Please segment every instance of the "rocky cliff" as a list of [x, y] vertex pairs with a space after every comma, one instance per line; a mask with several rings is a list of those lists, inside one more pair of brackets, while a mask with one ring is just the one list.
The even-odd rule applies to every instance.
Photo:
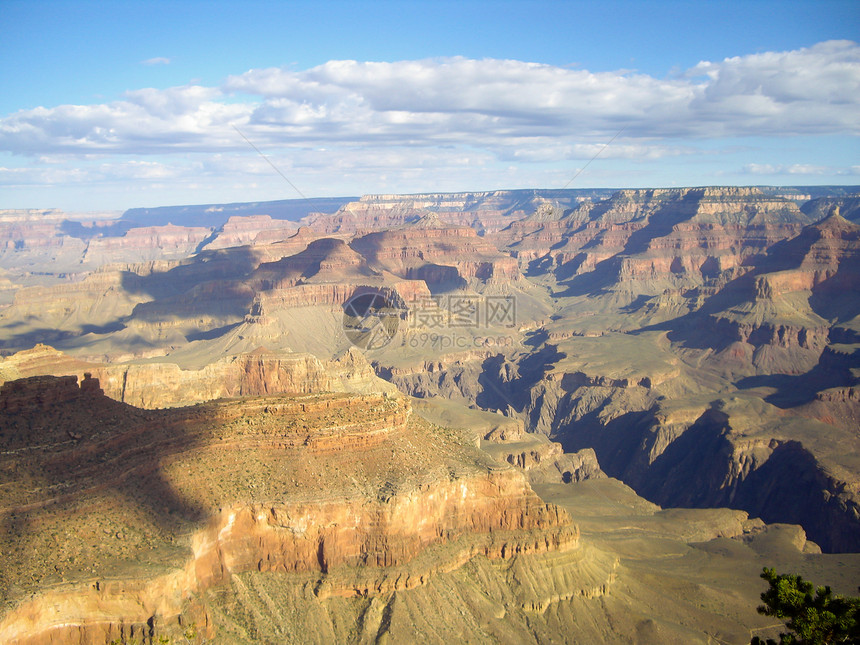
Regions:
[[[605, 331], [599, 334], [560, 333], [566, 320], [561, 318], [532, 333], [535, 350], [438, 361], [407, 367], [377, 368], [377, 372], [404, 391], [421, 397], [444, 396], [456, 401], [474, 401], [481, 407], [521, 419], [527, 430], [544, 434], [562, 445], [567, 454], [593, 448], [602, 470], [632, 485], [639, 493], [665, 506], [732, 506], [774, 522], [798, 522], [827, 551], [854, 551], [860, 548], [860, 524], [856, 424], [860, 409], [853, 393], [858, 381], [856, 338], [846, 329], [819, 347], [786, 333], [767, 336], [758, 331], [759, 356], [779, 348], [816, 352], [814, 361], [800, 374], [772, 372], [751, 376], [737, 375], [737, 364], [756, 365], [754, 351], [740, 351], [737, 343], [715, 353], [721, 338], [710, 329], [707, 347], [678, 346], [667, 332], [653, 329], [625, 333]], [[550, 460], [549, 448], [515, 447], [502, 457], [523, 468]], [[794, 487], [800, 479], [802, 495]], [[731, 369], [725, 354], [733, 356]]]
[[857, 303], [860, 292], [860, 227], [842, 218], [837, 212], [822, 221], [804, 228], [797, 236], [771, 246], [766, 256], [752, 264], [748, 273], [731, 281], [704, 302], [699, 310], [677, 325], [674, 337], [692, 346], [712, 348], [722, 354], [723, 364], [739, 371], [752, 367], [759, 373], [803, 373], [813, 368], [830, 342], [831, 328], [843, 321], [848, 322], [858, 314]]
[[351, 246], [366, 258], [370, 265], [402, 277], [424, 280], [431, 288], [461, 286], [474, 279], [507, 283], [518, 280], [521, 276], [515, 259], [502, 253], [483, 239], [470, 227], [452, 227], [443, 225], [438, 216], [423, 218], [408, 226], [388, 231], [367, 234], [352, 241]]
[[[193, 620], [207, 639], [215, 635], [207, 590], [227, 585], [243, 570], [311, 576], [317, 598], [366, 596], [423, 586], [438, 573], [459, 568], [478, 555], [494, 560], [577, 548], [579, 534], [564, 511], [542, 502], [515, 470], [501, 466], [455, 436], [416, 419], [405, 399], [380, 395], [254, 398], [167, 411], [140, 411], [105, 398], [91, 378], [79, 389], [74, 378], [39, 377], [3, 384], [0, 394], [4, 447], [4, 540], [2, 640], [11, 644], [61, 640], [95, 644], [106, 639], [174, 635]], [[58, 546], [51, 537], [73, 531], [84, 539]]]
[[73, 377], [87, 373], [99, 380], [106, 395], [112, 399], [138, 407], [150, 409], [190, 405], [215, 399], [278, 394], [310, 394], [322, 392], [389, 392], [395, 389], [391, 384], [376, 377], [373, 368], [357, 350], [351, 350], [333, 360], [323, 361], [310, 354], [293, 354], [269, 351], [261, 348], [251, 353], [222, 358], [195, 370], [181, 368], [174, 363], [158, 362], [123, 364], [108, 364], [79, 361], [48, 346], [40, 345], [33, 349], [20, 352], [0, 361], [0, 383], [37, 375]]
[[[187, 258], [122, 261], [97, 273], [49, 277], [4, 272], [19, 299], [0, 313], [3, 348], [7, 353], [53, 337], [67, 355], [41, 347], [0, 360], [0, 422], [2, 641], [7, 642], [185, 639], [187, 630], [225, 642], [366, 642], [422, 638], [429, 641], [748, 642], [751, 628], [767, 634], [768, 621], [755, 615], [757, 571], [778, 559], [796, 571], [836, 562], [827, 574], [853, 594], [860, 562], [838, 552], [860, 550], [857, 423], [860, 418], [860, 310], [857, 225], [832, 212], [832, 198], [853, 209], [845, 192], [715, 188], [583, 192], [535, 191], [449, 195], [369, 196], [331, 216], [313, 215], [290, 237], [266, 218], [222, 220], [198, 246], [217, 245]], [[347, 351], [342, 305], [357, 292], [382, 292], [398, 304], [430, 300], [431, 286], [437, 302], [450, 297], [514, 297], [517, 315], [512, 323], [455, 330], [441, 304], [403, 322], [394, 343], [373, 352]], [[32, 247], [6, 248], [4, 257], [54, 257], [57, 239], [40, 248], [34, 236]], [[140, 409], [196, 403], [218, 397], [231, 398], [173, 410]], [[563, 505], [582, 527], [581, 535], [552, 501]], [[807, 534], [831, 554], [817, 557]], [[394, 387], [417, 397], [412, 403], [392, 394]], [[86, 244], [99, 234], [75, 229]]]
[[433, 212], [443, 224], [454, 226], [467, 226], [480, 233], [491, 233], [502, 229], [511, 222], [526, 217], [548, 198], [553, 198], [557, 203], [571, 205], [584, 198], [607, 194], [607, 190], [529, 190], [401, 195], [387, 194], [365, 195], [359, 201], [346, 204], [332, 215], [318, 215], [305, 218], [304, 223], [323, 233], [364, 233], [376, 230], [384, 230], [405, 225]]
[[354, 250], [341, 239], [323, 238], [309, 243], [303, 251], [274, 262], [261, 264], [244, 283], [257, 294], [251, 309], [252, 319], [257, 320], [275, 311], [295, 307], [314, 307], [319, 306], [339, 311], [349, 299], [363, 292], [385, 294], [405, 309], [405, 303], [430, 295], [425, 283], [419, 280], [401, 279], [390, 273], [370, 267], [366, 258]]
[[46, 210], [28, 209], [0, 209], [0, 268], [12, 270], [16, 274], [31, 272], [44, 272], [48, 266], [59, 272], [63, 272], [77, 269], [86, 246], [85, 240], [65, 235], [62, 227], [65, 216], [64, 212], [53, 209]]
[[[830, 580], [838, 592], [852, 589], [852, 560], [825, 560], [797, 526], [770, 526], [729, 509], [664, 511], [638, 497], [616, 480], [594, 476], [578, 483], [542, 483], [540, 490], [570, 510], [539, 500], [515, 469], [478, 452], [466, 436], [416, 419], [404, 398], [344, 395], [248, 398], [166, 411], [141, 411], [105, 398], [91, 377], [79, 387], [73, 378], [40, 377], [5, 384], [0, 390], [0, 418], [9, 449], [0, 452], [3, 481], [0, 636], [7, 643], [202, 642], [370, 642], [388, 639], [525, 641], [646, 642], [706, 642], [715, 633], [728, 642], [744, 643], [750, 632], [773, 634], [772, 622], [754, 614], [758, 570], [776, 554], [792, 571], [801, 565]], [[532, 475], [558, 456], [551, 444], [537, 440], [525, 454], [514, 445], [495, 444]], [[570, 512], [587, 527], [582, 534], [571, 521]]]
[[269, 241], [281, 241], [291, 236], [298, 230], [299, 224], [292, 222], [272, 219], [269, 215], [254, 215], [246, 217], [232, 216], [220, 227], [211, 234], [211, 239], [203, 245], [203, 249], [212, 250], [246, 245], [250, 243], [261, 243]]
[[168, 224], [164, 226], [133, 228], [120, 237], [97, 237], [89, 240], [82, 262], [98, 267], [104, 264], [121, 261], [145, 261], [153, 259], [184, 258], [194, 253], [200, 243], [210, 235], [211, 229], [202, 227], [185, 227]]
[[566, 212], [550, 207], [539, 210], [529, 218], [516, 222], [492, 238], [500, 244], [506, 244], [524, 264], [548, 261], [559, 277], [568, 278], [597, 271], [596, 278], [606, 282], [616, 280], [656, 281], [667, 286], [681, 279], [689, 286], [738, 267], [777, 241], [792, 237], [812, 221], [790, 200], [766, 195], [757, 189], [712, 187], [697, 189], [621, 190], [603, 202], [586, 203]]
[[657, 402], [647, 391], [637, 393], [610, 387], [579, 387], [567, 393], [543, 386], [534, 390], [535, 400], [527, 412], [533, 419], [540, 419], [551, 436], [569, 452], [593, 447], [604, 471], [625, 481], [645, 497], [665, 506], [694, 507], [729, 507], [742, 509], [768, 522], [800, 523], [821, 548], [831, 552], [857, 551], [860, 540], [860, 490], [853, 459], [842, 454], [853, 449], [857, 439], [846, 426], [828, 428], [819, 422], [788, 415], [750, 395], [696, 405]]

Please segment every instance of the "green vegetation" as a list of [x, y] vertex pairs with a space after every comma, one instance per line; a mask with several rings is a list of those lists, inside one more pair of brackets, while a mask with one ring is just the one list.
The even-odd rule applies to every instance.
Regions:
[[[843, 597], [833, 593], [828, 585], [815, 587], [800, 576], [792, 574], [777, 574], [774, 569], [764, 567], [761, 577], [769, 582], [770, 588], [761, 594], [764, 605], [758, 607], [758, 613], [787, 620], [786, 627], [791, 631], [780, 634], [779, 645], [821, 645], [835, 643], [860, 644], [860, 597]], [[765, 640], [755, 636], [750, 645], [777, 645], [777, 641], [770, 639]]]

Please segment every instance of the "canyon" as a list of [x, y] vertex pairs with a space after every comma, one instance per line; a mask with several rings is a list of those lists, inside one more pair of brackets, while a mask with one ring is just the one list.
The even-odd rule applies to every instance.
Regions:
[[[490, 559], [577, 548], [578, 532], [564, 511], [542, 502], [515, 471], [501, 467], [457, 436], [437, 431], [413, 416], [407, 399], [382, 395], [268, 397], [149, 412], [132, 408], [105, 397], [96, 380], [87, 375], [78, 387], [76, 377], [34, 377], [5, 384], [0, 397], [4, 434], [5, 516], [15, 523], [4, 547], [4, 587], [8, 603], [48, 584], [48, 577], [59, 577], [67, 585], [51, 586], [48, 605], [74, 612], [90, 595], [93, 605], [110, 605], [117, 614], [108, 621], [47, 611], [41, 599], [20, 602], [0, 626], [4, 643], [76, 638], [86, 641], [153, 632], [151, 611], [169, 621], [189, 612], [208, 624], [205, 605], [186, 608], [189, 599], [245, 570], [318, 573], [317, 597], [365, 595], [418, 586], [435, 571], [480, 554]], [[135, 567], [162, 544], [171, 552], [143, 578], [115, 578], [118, 570]], [[40, 543], [72, 529], [93, 539], [55, 549]], [[94, 566], [87, 573], [105, 579], [81, 594], [78, 566], [83, 559]], [[75, 433], [51, 425], [59, 408], [66, 424], [74, 420]], [[418, 556], [437, 547], [443, 552], [429, 564]], [[98, 539], [108, 525], [108, 539]]]
[[777, 634], [756, 611], [760, 567], [779, 565], [853, 594], [860, 570], [860, 187], [714, 187], [696, 188], [493, 192], [407, 195], [131, 210], [118, 219], [74, 223], [58, 211], [0, 211], [0, 411], [3, 566], [0, 641], [17, 643], [157, 641], [193, 637], [208, 642], [395, 642], [415, 637], [430, 642], [749, 642], [752, 635]]

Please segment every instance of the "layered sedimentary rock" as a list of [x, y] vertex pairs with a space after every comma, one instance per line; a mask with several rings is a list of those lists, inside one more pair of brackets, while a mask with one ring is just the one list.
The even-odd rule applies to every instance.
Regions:
[[288, 309], [293, 307], [316, 306], [328, 308], [336, 312], [340, 311], [345, 303], [354, 297], [364, 294], [379, 294], [397, 304], [428, 298], [430, 294], [423, 282], [412, 280], [385, 282], [381, 280], [370, 280], [357, 284], [348, 284], [326, 283], [296, 285], [287, 289], [263, 291], [257, 294], [246, 321], [255, 322], [265, 321], [265, 316], [275, 310]]
[[21, 378], [40, 375], [49, 376], [64, 376], [82, 374], [96, 366], [72, 357], [44, 344], [39, 344], [31, 349], [25, 350], [4, 358], [0, 358], [0, 382], [16, 380]]
[[[826, 551], [856, 551], [860, 542], [860, 486], [856, 466], [856, 420], [860, 407], [848, 388], [815, 389], [852, 378], [837, 370], [820, 370], [816, 377], [783, 381], [779, 389], [756, 390], [751, 387], [768, 385], [768, 379], [743, 384], [748, 388], [720, 396], [701, 386], [700, 376], [682, 364], [676, 376], [659, 380], [657, 370], [622, 379], [611, 362], [603, 366], [608, 374], [599, 377], [594, 367], [585, 367], [592, 374], [584, 378], [583, 372], [549, 373], [530, 387], [530, 399], [521, 409], [532, 430], [545, 433], [570, 451], [593, 448], [604, 471], [630, 484], [642, 495], [665, 506], [726, 506], [741, 508], [770, 522], [798, 522]], [[569, 370], [571, 365], [587, 363], [589, 356], [557, 360], [556, 369]], [[499, 381], [489, 389], [502, 392], [507, 384]], [[651, 361], [635, 367], [641, 371], [652, 365]], [[579, 348], [590, 342], [582, 338]]]
[[68, 271], [78, 264], [86, 246], [83, 240], [63, 234], [62, 225], [66, 214], [55, 209], [42, 210], [32, 209], [0, 209], [0, 267], [17, 271], [43, 271], [48, 267], [54, 267], [58, 271]]
[[1, 209], [0, 214], [0, 240], [0, 251], [5, 256], [11, 251], [17, 250], [22, 251], [55, 246], [59, 248], [63, 243], [60, 226], [65, 217], [64, 212], [54, 209], [43, 210], [33, 209]]
[[[245, 571], [289, 573], [314, 579], [313, 592], [318, 598], [367, 596], [419, 587], [439, 573], [456, 569], [476, 556], [497, 559], [577, 548], [578, 533], [563, 510], [543, 503], [515, 470], [497, 464], [454, 434], [435, 429], [413, 416], [406, 399], [381, 395], [253, 398], [166, 411], [141, 411], [106, 398], [91, 377], [78, 388], [75, 378], [36, 377], [4, 384], [0, 392], [3, 435], [4, 517], [2, 641], [10, 643], [36, 643], [55, 639], [87, 643], [126, 637], [176, 635], [192, 621], [208, 639], [216, 634], [209, 614], [207, 590], [230, 584], [233, 576]], [[52, 537], [72, 530], [83, 539], [58, 545]]]
[[534, 418], [546, 414], [545, 430], [569, 452], [593, 447], [604, 471], [630, 484], [643, 496], [664, 506], [740, 508], [769, 522], [799, 523], [825, 551], [856, 551], [860, 542], [860, 485], [848, 451], [853, 451], [857, 441], [853, 431], [840, 424], [838, 428], [800, 416], [787, 416], [778, 409], [750, 395], [714, 402], [711, 408], [706, 402], [662, 403], [647, 392], [633, 393], [615, 388], [582, 386], [566, 392], [543, 386], [535, 390], [536, 397], [528, 413]]
[[258, 242], [283, 240], [294, 234], [298, 228], [298, 223], [273, 219], [268, 215], [253, 215], [248, 217], [231, 216], [228, 221], [213, 233], [210, 241], [206, 242], [203, 248], [209, 250], [233, 247]]
[[[719, 380], [706, 352], [678, 351], [664, 333], [655, 332], [571, 337], [541, 346], [541, 352], [492, 356], [463, 365], [456, 362], [378, 371], [402, 390], [420, 396], [444, 396], [456, 401], [473, 400], [484, 408], [521, 418], [529, 431], [546, 434], [570, 453], [593, 448], [603, 471], [632, 485], [639, 493], [666, 506], [732, 506], [772, 522], [798, 522], [827, 551], [855, 551], [860, 543], [856, 454], [856, 419], [860, 417], [860, 402], [853, 394], [856, 384], [857, 352], [848, 346], [823, 351], [821, 361], [807, 374], [782, 377], [748, 377], [738, 383], [744, 388], [735, 391], [729, 380]], [[546, 448], [518, 447], [516, 442], [492, 451], [507, 450], [501, 457], [522, 468], [551, 460]], [[802, 479], [802, 496], [792, 483]], [[715, 393], [715, 381], [727, 389]]]
[[41, 345], [33, 349], [20, 352], [0, 361], [0, 383], [37, 375], [70, 377], [89, 374], [99, 380], [106, 395], [114, 400], [147, 409], [190, 405], [220, 398], [282, 394], [308, 394], [324, 392], [374, 392], [394, 391], [394, 386], [376, 377], [372, 367], [358, 351], [350, 350], [333, 360], [323, 361], [312, 355], [271, 352], [261, 348], [251, 353], [222, 358], [195, 370], [186, 370], [173, 363], [157, 362], [125, 364], [106, 364], [81, 361], [47, 346]]
[[371, 293], [379, 292], [402, 304], [430, 295], [424, 282], [417, 280], [401, 279], [389, 273], [372, 268], [365, 258], [340, 239], [324, 238], [311, 242], [305, 250], [275, 262], [262, 264], [245, 282], [257, 294], [250, 314], [258, 318], [273, 310], [301, 306], [319, 306], [340, 308], [351, 298], [364, 292]]
[[797, 236], [773, 246], [766, 256], [752, 266], [749, 273], [726, 284], [721, 291], [709, 298], [691, 319], [689, 327], [678, 325], [677, 337], [695, 346], [709, 346], [724, 354], [724, 364], [731, 365], [733, 355], [738, 368], [753, 366], [761, 373], [803, 373], [813, 368], [830, 340], [831, 329], [834, 320], [850, 321], [857, 314], [860, 295], [860, 227], [835, 213], [822, 221], [804, 228]]
[[419, 398], [431, 398], [439, 396], [449, 399], [468, 402], [475, 401], [481, 392], [479, 380], [484, 368], [484, 362], [496, 353], [487, 350], [478, 349], [458, 352], [448, 352], [434, 356], [430, 359], [406, 365], [396, 365], [392, 366], [377, 364], [376, 371], [381, 377], [395, 385], [400, 391]]
[[446, 193], [403, 195], [365, 195], [359, 201], [346, 204], [334, 215], [310, 216], [303, 221], [321, 233], [362, 233], [393, 228], [410, 223], [430, 213], [436, 214], [441, 222], [454, 226], [467, 226], [481, 233], [491, 233], [507, 226], [510, 222], [527, 216], [545, 199], [544, 194], [550, 195], [563, 204], [575, 203], [582, 193], [589, 196], [607, 191], [543, 191], [521, 190], [465, 193]]
[[[75, 275], [52, 291], [36, 276], [9, 274], [11, 284], [39, 285], [29, 306], [21, 299], [2, 314], [4, 350], [27, 348], [53, 328], [66, 356], [42, 347], [0, 361], [3, 499], [0, 558], [4, 599], [0, 640], [32, 643], [74, 635], [84, 642], [185, 637], [186, 629], [223, 642], [371, 642], [383, 639], [623, 642], [746, 642], [771, 622], [755, 615], [757, 571], [777, 557], [797, 568], [838, 561], [827, 576], [853, 593], [858, 563], [847, 556], [815, 556], [807, 534], [830, 553], [860, 549], [856, 426], [860, 418], [857, 226], [831, 213], [832, 202], [803, 203], [824, 193], [853, 209], [844, 192], [702, 188], [594, 193], [588, 203], [568, 191], [455, 195], [369, 196], [332, 216], [312, 215], [292, 237], [263, 218], [232, 220], [200, 244], [232, 245], [170, 260], [124, 261], [93, 276]], [[443, 310], [427, 309], [420, 325], [404, 318], [395, 343], [366, 355], [345, 349], [343, 304], [356, 293], [380, 293], [399, 305], [430, 299], [429, 283], [437, 298], [516, 295], [517, 316], [512, 325], [455, 330]], [[659, 510], [606, 473], [665, 506], [730, 506], [735, 509]], [[581, 540], [565, 515], [543, 501], [563, 503], [587, 525]], [[168, 411], [131, 408], [118, 400], [155, 408], [215, 398], [237, 398]], [[472, 342], [499, 333], [511, 342], [500, 347]], [[392, 390], [413, 394], [422, 420]], [[316, 395], [320, 389], [365, 392], [365, 396]], [[768, 526], [746, 514], [805, 527]], [[48, 372], [67, 378], [11, 381]], [[82, 243], [99, 235], [75, 229]], [[385, 396], [376, 374], [389, 380]]]
[[343, 240], [332, 238], [323, 238], [309, 243], [305, 249], [293, 255], [286, 256], [276, 262], [266, 263], [257, 268], [249, 280], [257, 290], [266, 290], [287, 288], [316, 279], [315, 281], [330, 281], [343, 278], [378, 277], [378, 273], [370, 269], [365, 258], [353, 251]]
[[826, 217], [832, 212], [834, 208], [838, 208], [843, 217], [855, 223], [860, 223], [860, 195], [855, 191], [851, 194], [840, 196], [820, 197], [812, 199], [802, 204], [801, 208], [806, 213], [815, 221], [820, 220]]
[[542, 434], [532, 433], [509, 440], [500, 440], [493, 438], [492, 444], [484, 444], [485, 449], [501, 461], [506, 462], [524, 471], [531, 484], [570, 483], [606, 477], [599, 464], [593, 449], [584, 449], [574, 453], [565, 453], [560, 443], [550, 441]]
[[34, 286], [18, 289], [10, 306], [0, 311], [0, 327], [4, 328], [0, 341], [0, 347], [15, 350], [31, 347], [38, 342], [56, 342], [94, 332], [104, 333], [122, 328], [121, 320], [129, 315], [139, 303], [147, 301], [150, 297], [138, 290], [136, 277], [119, 271], [107, 270], [92, 273], [81, 279], [67, 280], [51, 286]]
[[186, 257], [194, 253], [200, 243], [210, 235], [210, 229], [202, 227], [182, 227], [168, 224], [164, 226], [154, 227], [133, 228], [120, 237], [97, 237], [90, 240], [83, 257], [83, 262], [96, 266], [117, 261], [144, 261], [152, 259], [164, 259], [174, 257]]
[[[24, 323], [8, 336], [16, 341], [5, 348], [20, 350], [39, 340], [74, 345], [124, 345], [123, 352], [98, 352], [113, 359], [166, 354], [182, 344], [228, 331], [247, 317], [258, 322], [285, 308], [314, 303], [335, 308], [351, 296], [349, 290], [333, 284], [356, 284], [356, 276], [369, 287], [391, 286], [386, 273], [403, 281], [395, 290], [402, 295], [422, 295], [420, 281], [429, 284], [431, 291], [447, 291], [471, 284], [501, 288], [524, 286], [515, 260], [492, 245], [506, 243], [529, 271], [539, 273], [547, 260], [561, 286], [558, 296], [587, 294], [602, 289], [612, 300], [607, 307], [636, 305], [637, 323], [663, 321], [698, 308], [713, 293], [748, 272], [771, 244], [794, 234], [808, 219], [792, 201], [752, 189], [705, 188], [619, 192], [607, 200], [575, 206], [578, 194], [564, 192], [550, 199], [548, 191], [490, 195], [370, 196], [359, 204], [392, 212], [419, 204], [422, 209], [400, 219], [384, 219], [384, 226], [405, 222], [401, 228], [362, 235], [348, 243], [356, 257], [328, 242], [306, 251], [320, 233], [305, 227], [291, 237], [264, 243], [257, 233], [252, 244], [205, 252], [168, 266], [169, 260], [117, 264], [119, 283], [108, 289], [79, 280], [75, 283], [94, 304], [80, 307], [58, 292], [29, 293], [4, 315], [9, 325]], [[492, 200], [507, 204], [506, 218], [538, 208], [518, 229], [516, 223], [488, 240], [462, 224], [470, 213], [487, 210]], [[174, 227], [160, 234], [138, 236], [144, 229], [132, 229], [122, 237], [92, 237], [90, 245], [123, 246], [138, 238], [171, 253], [172, 236], [192, 235]], [[236, 233], [229, 243], [247, 241], [256, 228], [274, 226], [276, 221], [259, 216], [246, 220], [230, 220], [224, 226]], [[59, 307], [60, 314], [45, 317], [22, 303], [56, 296], [59, 305], [49, 304], [44, 313]], [[77, 337], [90, 333], [104, 337], [80, 342]], [[33, 335], [41, 329], [52, 335], [40, 339]], [[319, 254], [332, 256], [320, 264]], [[811, 352], [821, 349], [814, 341]]]
[[546, 257], [563, 278], [598, 270], [611, 274], [613, 279], [666, 280], [682, 277], [690, 284], [738, 267], [777, 241], [791, 237], [811, 221], [792, 201], [765, 195], [757, 189], [716, 187], [696, 189], [621, 190], [605, 201], [594, 203], [588, 202], [570, 211], [546, 206], [531, 217], [514, 223], [493, 239], [508, 245], [524, 265]]
[[456, 227], [443, 225], [439, 217], [434, 214], [402, 228], [367, 234], [352, 241], [351, 246], [365, 257], [370, 265], [402, 277], [423, 280], [430, 285], [461, 286], [470, 280], [509, 282], [515, 281], [521, 277], [515, 258], [503, 254], [483, 239], [470, 227]]
[[[265, 290], [261, 283], [244, 281], [262, 264], [303, 252], [315, 238], [307, 228], [284, 240], [269, 244], [205, 251], [191, 259], [164, 260], [106, 265], [103, 269], [53, 286], [37, 286], [20, 289], [16, 292], [17, 299], [0, 313], [0, 323], [7, 331], [0, 340], [0, 347], [12, 351], [28, 348], [39, 342], [49, 342], [70, 348], [102, 343], [106, 350], [95, 349], [84, 355], [119, 360], [165, 354], [172, 347], [198, 339], [207, 332], [239, 324], [252, 310], [258, 289]], [[350, 266], [335, 275], [324, 266], [329, 285], [350, 280]], [[288, 297], [294, 303], [313, 304], [314, 296], [308, 297], [300, 288]], [[330, 304], [345, 301], [351, 294], [327, 299]], [[81, 342], [76, 339], [93, 333], [92, 342]], [[407, 292], [421, 286], [405, 284], [402, 289]], [[331, 290], [334, 286], [323, 286], [317, 290]], [[326, 282], [321, 276], [317, 281]]]
[[[0, 400], [15, 405], [14, 435], [31, 449], [16, 452], [14, 480], [6, 498], [2, 580], [24, 585], [5, 592], [0, 634], [9, 643], [189, 640], [239, 643], [359, 641], [380, 639], [514, 639], [668, 642], [704, 642], [714, 632], [734, 642], [771, 624], [755, 615], [756, 574], [765, 558], [756, 552], [779, 542], [781, 557], [810, 566], [814, 549], [796, 527], [768, 527], [733, 510], [663, 512], [611, 479], [590, 479], [583, 483], [543, 485], [546, 496], [577, 490], [565, 503], [588, 523], [591, 540], [585, 541], [560, 507], [540, 501], [515, 470], [484, 458], [454, 433], [415, 421], [404, 400], [386, 397], [270, 397], [218, 403], [167, 412], [135, 410], [103, 398], [92, 378], [80, 390], [73, 379], [37, 379], [5, 385]], [[45, 434], [42, 421], [60, 418], [78, 429], [70, 436], [55, 422]], [[601, 547], [618, 543], [624, 557]], [[844, 574], [832, 579], [840, 592], [845, 586]], [[599, 485], [592, 494], [575, 486]], [[41, 446], [26, 440], [40, 432]], [[715, 572], [730, 571], [735, 584]]]

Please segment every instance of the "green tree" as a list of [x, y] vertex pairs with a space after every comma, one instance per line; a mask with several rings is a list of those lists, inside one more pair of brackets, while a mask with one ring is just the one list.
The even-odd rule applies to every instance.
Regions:
[[772, 639], [763, 640], [759, 637], [752, 638], [751, 645], [821, 645], [839, 643], [860, 645], [860, 598], [842, 596], [833, 594], [829, 586], [815, 587], [797, 574], [777, 574], [774, 569], [764, 567], [761, 577], [769, 582], [769, 589], [760, 595], [764, 604], [757, 609], [761, 614], [786, 620], [786, 627], [791, 631], [781, 634], [778, 642]]

